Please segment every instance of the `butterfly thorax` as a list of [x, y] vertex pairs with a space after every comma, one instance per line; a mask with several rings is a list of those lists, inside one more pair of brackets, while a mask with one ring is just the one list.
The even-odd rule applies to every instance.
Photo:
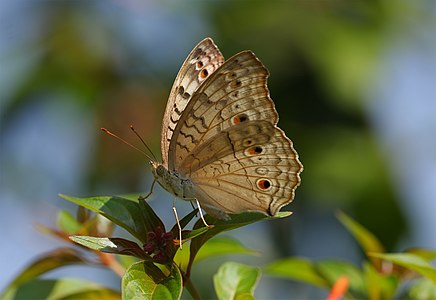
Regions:
[[156, 181], [167, 191], [182, 199], [190, 201], [194, 200], [195, 198], [193, 187], [193, 185], [190, 179], [184, 178], [177, 172], [168, 170], [163, 164], [156, 162], [151, 161], [152, 172]]

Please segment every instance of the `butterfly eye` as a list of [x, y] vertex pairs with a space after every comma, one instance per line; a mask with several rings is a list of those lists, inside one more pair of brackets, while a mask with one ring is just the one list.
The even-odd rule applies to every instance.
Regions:
[[272, 185], [270, 181], [265, 179], [260, 179], [258, 180], [257, 181], [257, 185], [259, 189], [260, 187], [260, 189], [265, 191], [271, 189]]
[[161, 177], [164, 175], [164, 167], [161, 165], [159, 165], [156, 169], [156, 174]]

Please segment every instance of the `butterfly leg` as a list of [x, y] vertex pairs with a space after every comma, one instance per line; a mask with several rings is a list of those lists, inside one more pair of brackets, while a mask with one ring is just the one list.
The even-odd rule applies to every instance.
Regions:
[[209, 227], [214, 227], [212, 226], [207, 224], [207, 223], [204, 218], [203, 213], [199, 202], [196, 198], [196, 202], [200, 216], [200, 217], [202, 220], [205, 226], [211, 228]]
[[182, 248], [182, 230], [179, 220], [177, 212], [175, 205], [175, 200], [176, 202], [175, 198], [173, 201], [173, 205], [172, 207], [175, 218], [179, 229], [179, 246], [181, 250]]
[[155, 183], [156, 183], [156, 179], [154, 179], [152, 183], [150, 191], [147, 195], [143, 196], [141, 195], [139, 196], [139, 200], [146, 200], [152, 193]]

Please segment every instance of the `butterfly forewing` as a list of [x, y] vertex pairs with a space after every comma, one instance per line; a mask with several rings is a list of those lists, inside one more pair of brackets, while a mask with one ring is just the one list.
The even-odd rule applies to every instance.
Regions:
[[277, 126], [278, 116], [267, 88], [268, 71], [251, 51], [244, 51], [229, 59], [198, 87], [180, 117], [174, 131], [168, 150], [168, 167], [193, 181], [196, 197], [209, 213], [236, 213], [244, 211], [259, 211], [269, 214], [274, 214], [284, 205], [292, 201], [295, 188], [299, 185], [302, 166], [291, 142]]
[[218, 48], [210, 38], [206, 38], [197, 45], [191, 52], [183, 64], [176, 78], [172, 88], [170, 94], [163, 120], [161, 138], [161, 148], [163, 165], [167, 168], [169, 146], [174, 130], [179, 119], [193, 95], [198, 88], [218, 67], [224, 63], [224, 58]]

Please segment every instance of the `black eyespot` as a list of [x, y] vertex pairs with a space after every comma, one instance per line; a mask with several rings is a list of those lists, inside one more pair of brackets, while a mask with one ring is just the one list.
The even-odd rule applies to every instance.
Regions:
[[236, 116], [233, 118], [233, 122], [236, 126], [237, 125], [241, 123], [245, 122], [249, 120], [249, 117], [245, 114], [241, 114]]
[[200, 73], [200, 77], [204, 79], [205, 78], [209, 75], [207, 69], [203, 69]]
[[179, 95], [183, 95], [184, 93], [184, 87], [183, 86], [179, 86], [178, 89], [178, 93]]
[[271, 186], [271, 182], [269, 180], [265, 179], [261, 179], [257, 181], [257, 185], [260, 189], [264, 190], [268, 190]]

